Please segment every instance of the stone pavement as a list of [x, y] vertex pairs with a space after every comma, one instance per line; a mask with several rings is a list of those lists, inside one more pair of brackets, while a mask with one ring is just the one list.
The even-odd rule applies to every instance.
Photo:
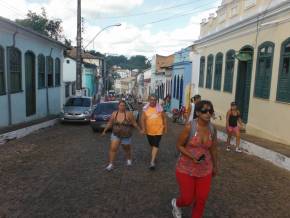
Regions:
[[[149, 156], [149, 147], [145, 137], [135, 133], [133, 140], [134, 165], [128, 169], [125, 164], [123, 152], [120, 148], [116, 164], [116, 169], [112, 172], [105, 172], [104, 168], [106, 164], [109, 144], [109, 134], [103, 137], [98, 133], [93, 133], [88, 125], [60, 125], [40, 131], [18, 140], [11, 141], [0, 147], [0, 217], [19, 217], [23, 218], [46, 217], [56, 218], [60, 217], [121, 218], [172, 218], [170, 204], [171, 198], [178, 196], [178, 188], [175, 180], [174, 171], [177, 155], [175, 144], [178, 135], [182, 128], [181, 125], [173, 124], [169, 121], [169, 132], [162, 140], [157, 170], [153, 172], [148, 170]], [[224, 144], [220, 142], [219, 149], [220, 167], [219, 174], [213, 181], [212, 188], [206, 208], [204, 218], [246, 218], [250, 217], [265, 218], [290, 218], [289, 204], [290, 200], [290, 173], [256, 157], [232, 152], [226, 153]], [[190, 218], [190, 209], [184, 209], [184, 218]]]

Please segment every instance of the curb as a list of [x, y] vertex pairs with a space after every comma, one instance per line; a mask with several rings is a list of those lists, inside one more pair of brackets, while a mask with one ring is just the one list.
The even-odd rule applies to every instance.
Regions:
[[[241, 149], [242, 147], [243, 152], [252, 155], [256, 156], [262, 159], [266, 160], [279, 167], [287, 170], [290, 171], [290, 157], [288, 157], [284, 155], [274, 151], [265, 148], [255, 144], [251, 142], [246, 141], [242, 139], [241, 138], [240, 145]], [[227, 138], [227, 134], [221, 131], [218, 131], [218, 138], [222, 141], [226, 142]], [[234, 136], [232, 140], [236, 139], [234, 138]]]
[[0, 145], [7, 143], [8, 141], [21, 138], [30, 134], [41, 129], [53, 126], [57, 123], [58, 123], [58, 119], [55, 119], [34, 125], [20, 129], [11, 132], [5, 133], [0, 135]]

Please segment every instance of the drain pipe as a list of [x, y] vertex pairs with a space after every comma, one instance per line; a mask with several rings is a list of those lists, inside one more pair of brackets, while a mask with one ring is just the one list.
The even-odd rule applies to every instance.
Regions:
[[11, 125], [12, 125], [12, 114], [11, 97], [11, 85], [10, 68], [10, 59], [7, 57], [10, 57], [10, 50], [11, 48], [15, 48], [16, 40], [16, 36], [18, 33], [17, 29], [13, 34], [13, 38], [12, 39], [13, 41], [12, 46], [8, 47], [7, 52], [6, 60], [7, 72], [7, 83], [8, 105], [8, 124]]
[[[48, 64], [45, 65], [47, 66], [46, 69], [46, 98], [47, 112], [47, 116], [51, 115], [50, 114], [49, 103], [49, 99], [48, 84], [48, 78], [47, 80], [48, 76], [47, 78], [48, 72]], [[51, 47], [49, 56], [50, 58], [53, 50], [53, 47], [52, 49]], [[47, 63], [47, 61], [45, 62]]]

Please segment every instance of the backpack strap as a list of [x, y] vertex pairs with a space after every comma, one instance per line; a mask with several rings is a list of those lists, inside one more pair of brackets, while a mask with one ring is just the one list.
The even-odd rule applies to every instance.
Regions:
[[210, 131], [210, 133], [212, 137], [212, 139], [215, 139], [217, 137], [217, 133], [215, 128], [213, 124], [210, 122], [208, 126]]
[[[186, 144], [187, 144], [190, 139], [194, 136], [195, 136], [195, 135], [197, 131], [197, 120], [195, 119], [194, 118], [191, 122], [191, 128], [189, 136], [187, 139]], [[210, 122], [208, 126], [210, 133], [212, 137], [212, 139], [214, 139], [218, 136], [217, 135], [215, 128], [211, 122]]]

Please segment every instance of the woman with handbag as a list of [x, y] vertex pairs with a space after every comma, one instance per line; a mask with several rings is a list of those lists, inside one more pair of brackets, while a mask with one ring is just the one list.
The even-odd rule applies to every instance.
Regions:
[[120, 144], [122, 145], [126, 153], [127, 163], [126, 161], [127, 166], [131, 166], [132, 164], [131, 143], [132, 133], [133, 127], [137, 128], [140, 132], [141, 131], [131, 111], [126, 111], [126, 104], [124, 100], [120, 100], [118, 106], [118, 111], [113, 112], [111, 117], [106, 127], [103, 131], [102, 135], [105, 135], [106, 131], [111, 128], [112, 128], [111, 142], [110, 146], [109, 157], [109, 163], [107, 167], [106, 168], [107, 171], [111, 171], [114, 167], [113, 163], [115, 159], [116, 153]]

